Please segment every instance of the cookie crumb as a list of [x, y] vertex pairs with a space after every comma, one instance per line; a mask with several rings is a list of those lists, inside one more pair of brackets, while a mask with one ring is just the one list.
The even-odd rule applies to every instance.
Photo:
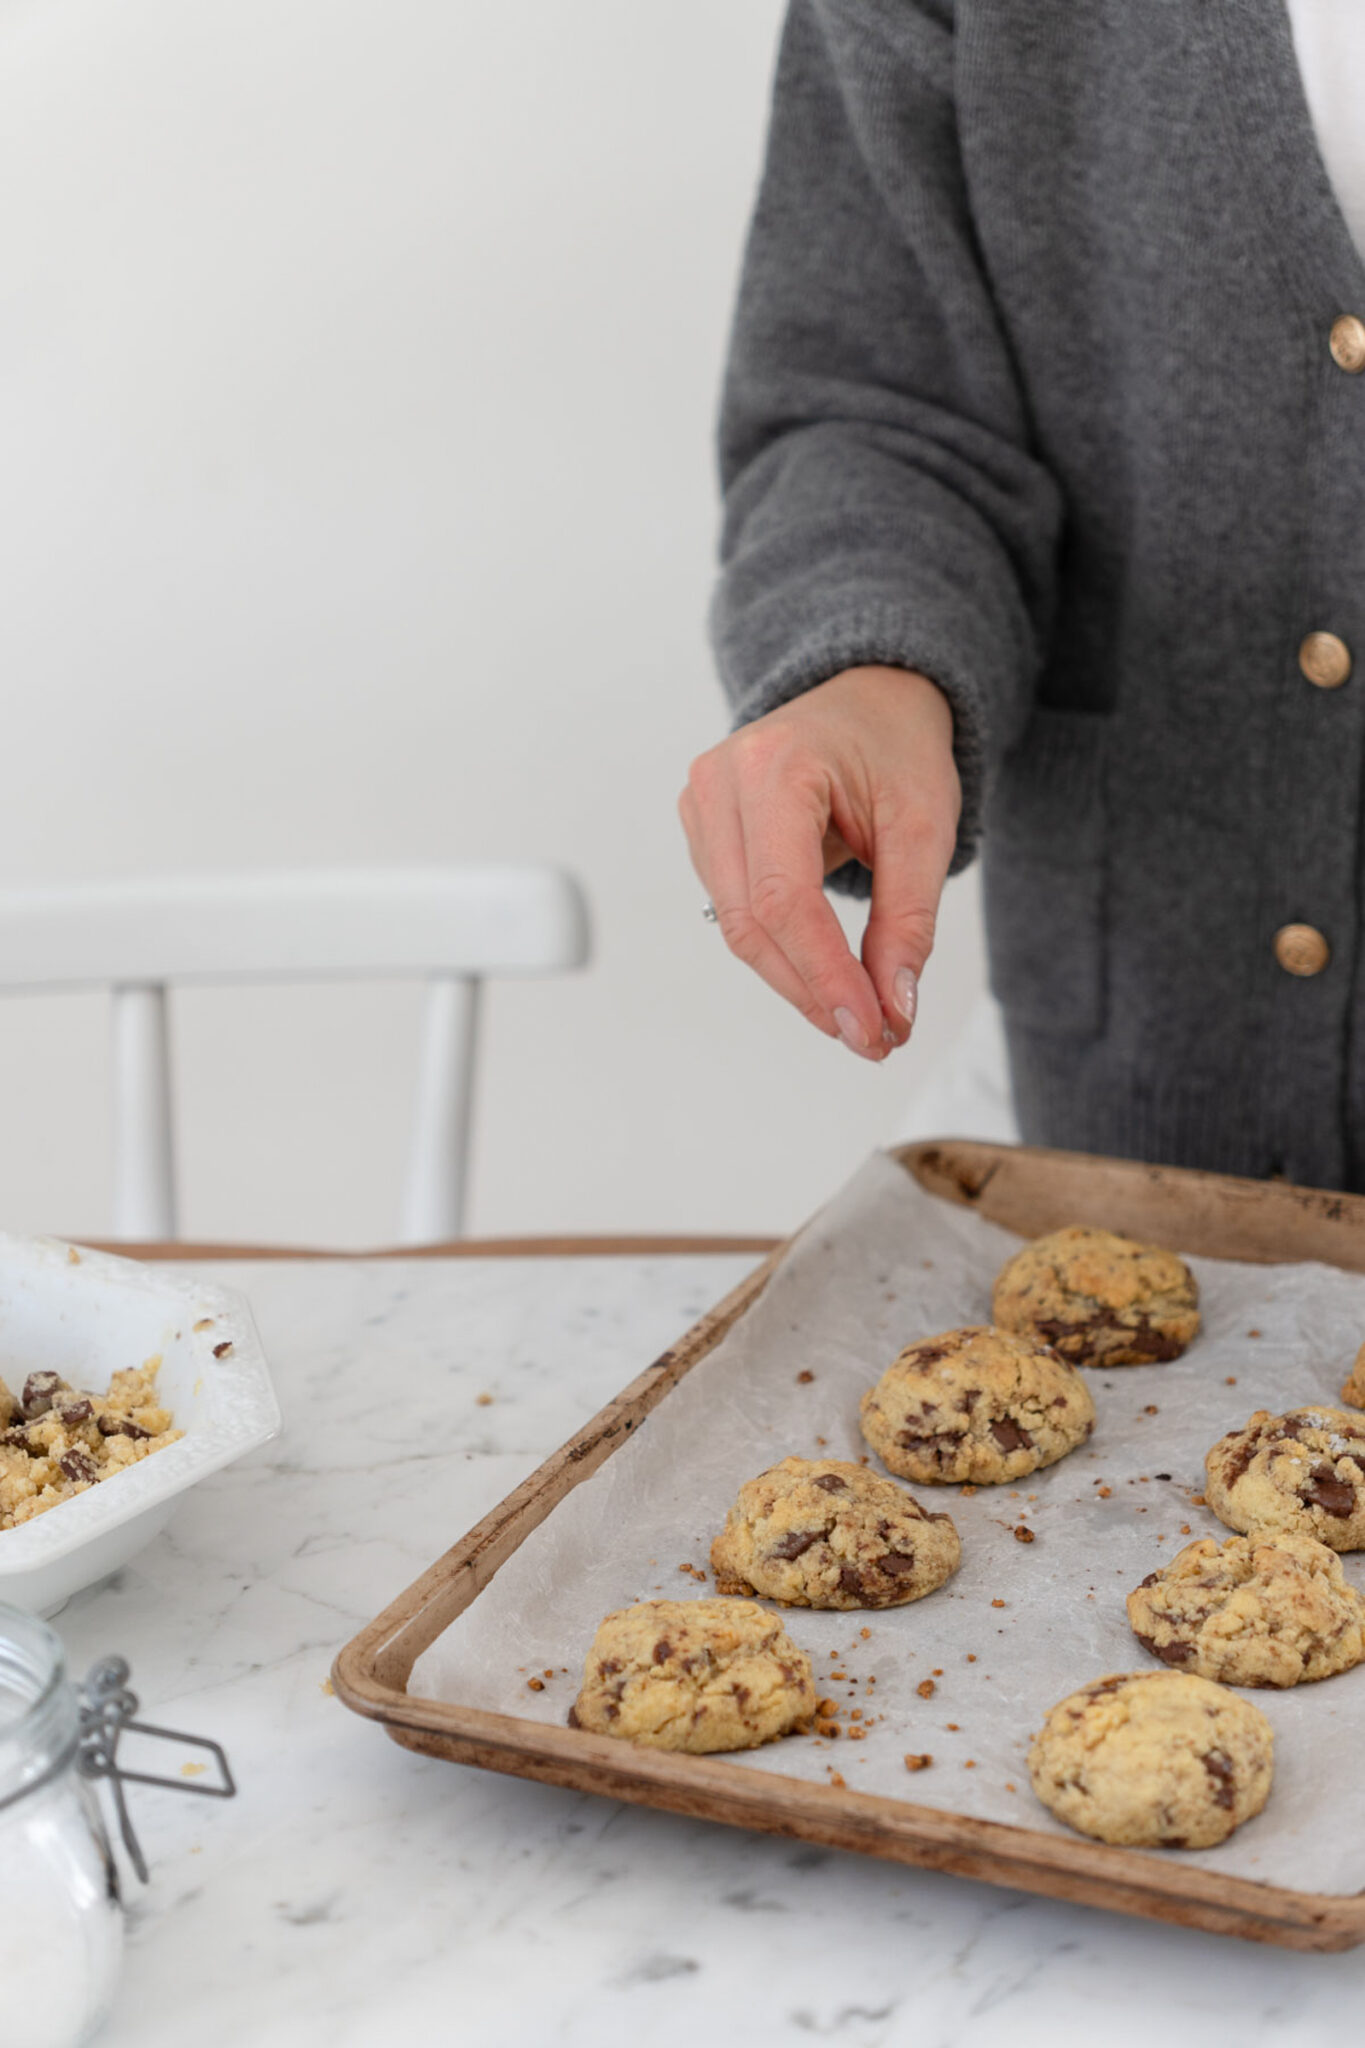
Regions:
[[817, 1446], [822, 1447], [827, 1447], [827, 1439], [822, 1436], [817, 1435], [814, 1440]]
[[1007, 1604], [1002, 1598], [993, 1598], [990, 1603], [993, 1609], [1003, 1609]]
[[973, 1653], [967, 1653], [966, 1660], [969, 1664], [978, 1661], [977, 1656]]
[[1147, 1404], [1144, 1408], [1142, 1412], [1147, 1415], [1155, 1415], [1159, 1413], [1159, 1407], [1155, 1404]]
[[846, 1789], [846, 1782], [841, 1773], [828, 1766], [829, 1772], [829, 1783], [832, 1788]]
[[976, 1768], [976, 1763], [974, 1759], [964, 1760], [963, 1769], [969, 1769]]
[[903, 1759], [905, 1768], [911, 1772], [917, 1772], [931, 1766], [933, 1762], [932, 1753], [907, 1753]]
[[1224, 1385], [1233, 1386], [1237, 1384], [1237, 1377], [1234, 1375], [1225, 1377]]
[[803, 1369], [797, 1373], [795, 1377], [798, 1384], [808, 1384], [813, 1382], [815, 1377], [814, 1373], [808, 1369]]
[[1112, 1496], [1112, 1488], [1106, 1484], [1100, 1486], [1097, 1490], [1099, 1498], [1108, 1498]]
[[1006, 1781], [1004, 1787], [1007, 1792], [1014, 1793], [1018, 1790], [1016, 1786], [1013, 1782]]
[[542, 1672], [542, 1676], [547, 1679], [554, 1676], [553, 1668], [549, 1667], [545, 1667]]
[[967, 1498], [974, 1497], [978, 1489], [974, 1484], [967, 1483], [962, 1486], [960, 1490], [960, 1498]]
[[859, 1632], [861, 1639], [866, 1640], [870, 1640], [871, 1630], [867, 1627], [862, 1627]]
[[543, 1680], [538, 1677], [533, 1677], [527, 1680], [528, 1689], [539, 1693], [545, 1689]]
[[1192, 1505], [1206, 1505], [1206, 1496], [1200, 1492], [1191, 1496]]
[[925, 1679], [918, 1684], [916, 1691], [921, 1698], [927, 1699], [933, 1696], [937, 1689], [933, 1679]]
[[1248, 1338], [1253, 1339], [1259, 1339], [1263, 1332], [1258, 1328], [1254, 1328], [1247, 1331]]
[[1015, 1541], [1026, 1544], [1031, 1544], [1035, 1539], [1035, 1533], [1025, 1525], [1021, 1524], [1013, 1530]]
[[1187, 1524], [1181, 1524], [1179, 1533], [1186, 1534], [1192, 1533], [1191, 1525]]
[[945, 1727], [948, 1731], [955, 1732], [960, 1732], [960, 1724], [952, 1723], [945, 1724]]
[[476, 1397], [476, 1405], [485, 1406], [493, 1405], [494, 1398], [492, 1394], [487, 1392], [481, 1392]]

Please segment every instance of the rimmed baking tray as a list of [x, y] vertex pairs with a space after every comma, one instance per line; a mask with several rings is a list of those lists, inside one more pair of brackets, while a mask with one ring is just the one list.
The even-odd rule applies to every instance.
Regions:
[[[750, 1769], [742, 1761], [658, 1753], [565, 1727], [409, 1695], [406, 1685], [418, 1656], [475, 1600], [528, 1535], [617, 1449], [754, 1303], [785, 1253], [781, 1246], [347, 1645], [333, 1667], [335, 1693], [350, 1709], [381, 1722], [394, 1741], [419, 1752], [624, 1800], [1251, 1940], [1308, 1950], [1343, 1949], [1365, 1940], [1365, 1895], [1321, 1895], [1202, 1870], [1162, 1853], [1127, 1850]], [[1365, 1197], [1035, 1149], [941, 1139], [905, 1147], [892, 1155], [927, 1191], [1027, 1237], [1073, 1222], [1092, 1223], [1211, 1257], [1263, 1262], [1316, 1261], [1365, 1272]]]

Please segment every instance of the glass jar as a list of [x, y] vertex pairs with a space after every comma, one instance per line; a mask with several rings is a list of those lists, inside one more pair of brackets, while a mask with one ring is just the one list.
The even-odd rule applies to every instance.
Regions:
[[108, 2011], [120, 1968], [123, 1928], [117, 1872], [91, 1784], [80, 1773], [81, 1710], [76, 1688], [68, 1681], [62, 1645], [53, 1631], [30, 1615], [0, 1608], [0, 1991], [3, 2040], [24, 2048], [75, 2048], [88, 2041]]

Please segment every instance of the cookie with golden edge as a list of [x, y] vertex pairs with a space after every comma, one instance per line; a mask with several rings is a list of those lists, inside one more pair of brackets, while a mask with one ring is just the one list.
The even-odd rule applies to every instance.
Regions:
[[1350, 1374], [1341, 1389], [1342, 1400], [1358, 1408], [1365, 1408], [1365, 1345], [1363, 1343], [1354, 1360]]
[[1264, 1715], [1251, 1702], [1201, 1677], [1167, 1670], [1106, 1676], [1078, 1690], [1052, 1708], [1029, 1753], [1028, 1766], [1034, 1794], [1058, 1819], [1080, 1832], [1112, 1845], [1202, 1849], [1219, 1843], [1264, 1807], [1273, 1777], [1273, 1733]]
[[817, 1700], [809, 1659], [787, 1634], [779, 1618], [751, 1601], [712, 1598], [687, 1601], [654, 1600], [638, 1603], [607, 1615], [598, 1628], [585, 1663], [582, 1686], [569, 1717], [572, 1726], [664, 1750], [706, 1753], [755, 1747], [810, 1726]]
[[1207, 1454], [1205, 1495], [1209, 1506], [1227, 1526], [1245, 1533], [1275, 1531], [1310, 1535], [1337, 1552], [1365, 1548], [1365, 1418], [1338, 1408], [1303, 1408], [1278, 1415], [1262, 1410], [1253, 1414], [1245, 1426], [1224, 1436]]
[[985, 1326], [968, 1326], [916, 1341], [903, 1350], [861, 1402], [862, 1435], [894, 1474], [921, 1483], [999, 1484], [1019, 1479], [1062, 1458], [1091, 1435], [1096, 1414], [1090, 1392], [1080, 1374], [1051, 1348], [1036, 1339]]
[[1160, 1570], [1149, 1575], [1126, 1599], [1129, 1622], [1142, 1646], [1167, 1665], [1226, 1685], [1283, 1688], [1327, 1678], [1365, 1661], [1365, 1599], [1346, 1582], [1339, 1556], [1315, 1538], [1303, 1535], [1266, 1532], [1217, 1540], [1205, 1537], [1187, 1545]]
[[744, 1484], [710, 1553], [718, 1590], [728, 1593], [753, 1593], [788, 1604], [823, 1609], [883, 1608], [912, 1603], [937, 1589], [959, 1566], [962, 1546], [949, 1515], [928, 1512], [896, 1483], [855, 1463], [790, 1457]]
[[1197, 1284], [1187, 1265], [1174, 1253], [1103, 1230], [1077, 1226], [1049, 1233], [1024, 1246], [1002, 1269], [994, 1285], [992, 1311], [997, 1326], [1046, 1341], [1073, 1363], [1103, 1367], [1170, 1361], [1183, 1353], [1200, 1328]]

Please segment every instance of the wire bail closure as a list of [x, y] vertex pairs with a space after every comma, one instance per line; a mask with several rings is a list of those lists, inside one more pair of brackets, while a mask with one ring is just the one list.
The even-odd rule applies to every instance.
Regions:
[[[124, 1657], [110, 1656], [94, 1665], [79, 1689], [80, 1725], [77, 1762], [81, 1774], [89, 1780], [107, 1779], [110, 1783], [124, 1845], [139, 1881], [149, 1882], [148, 1868], [132, 1826], [123, 1787], [128, 1783], [155, 1785], [180, 1792], [219, 1798], [235, 1797], [236, 1788], [223, 1746], [210, 1739], [134, 1720], [140, 1701], [127, 1685], [131, 1670]], [[187, 1780], [122, 1769], [118, 1761], [118, 1743], [126, 1732], [209, 1750], [218, 1765], [221, 1782], [195, 1783]]]

